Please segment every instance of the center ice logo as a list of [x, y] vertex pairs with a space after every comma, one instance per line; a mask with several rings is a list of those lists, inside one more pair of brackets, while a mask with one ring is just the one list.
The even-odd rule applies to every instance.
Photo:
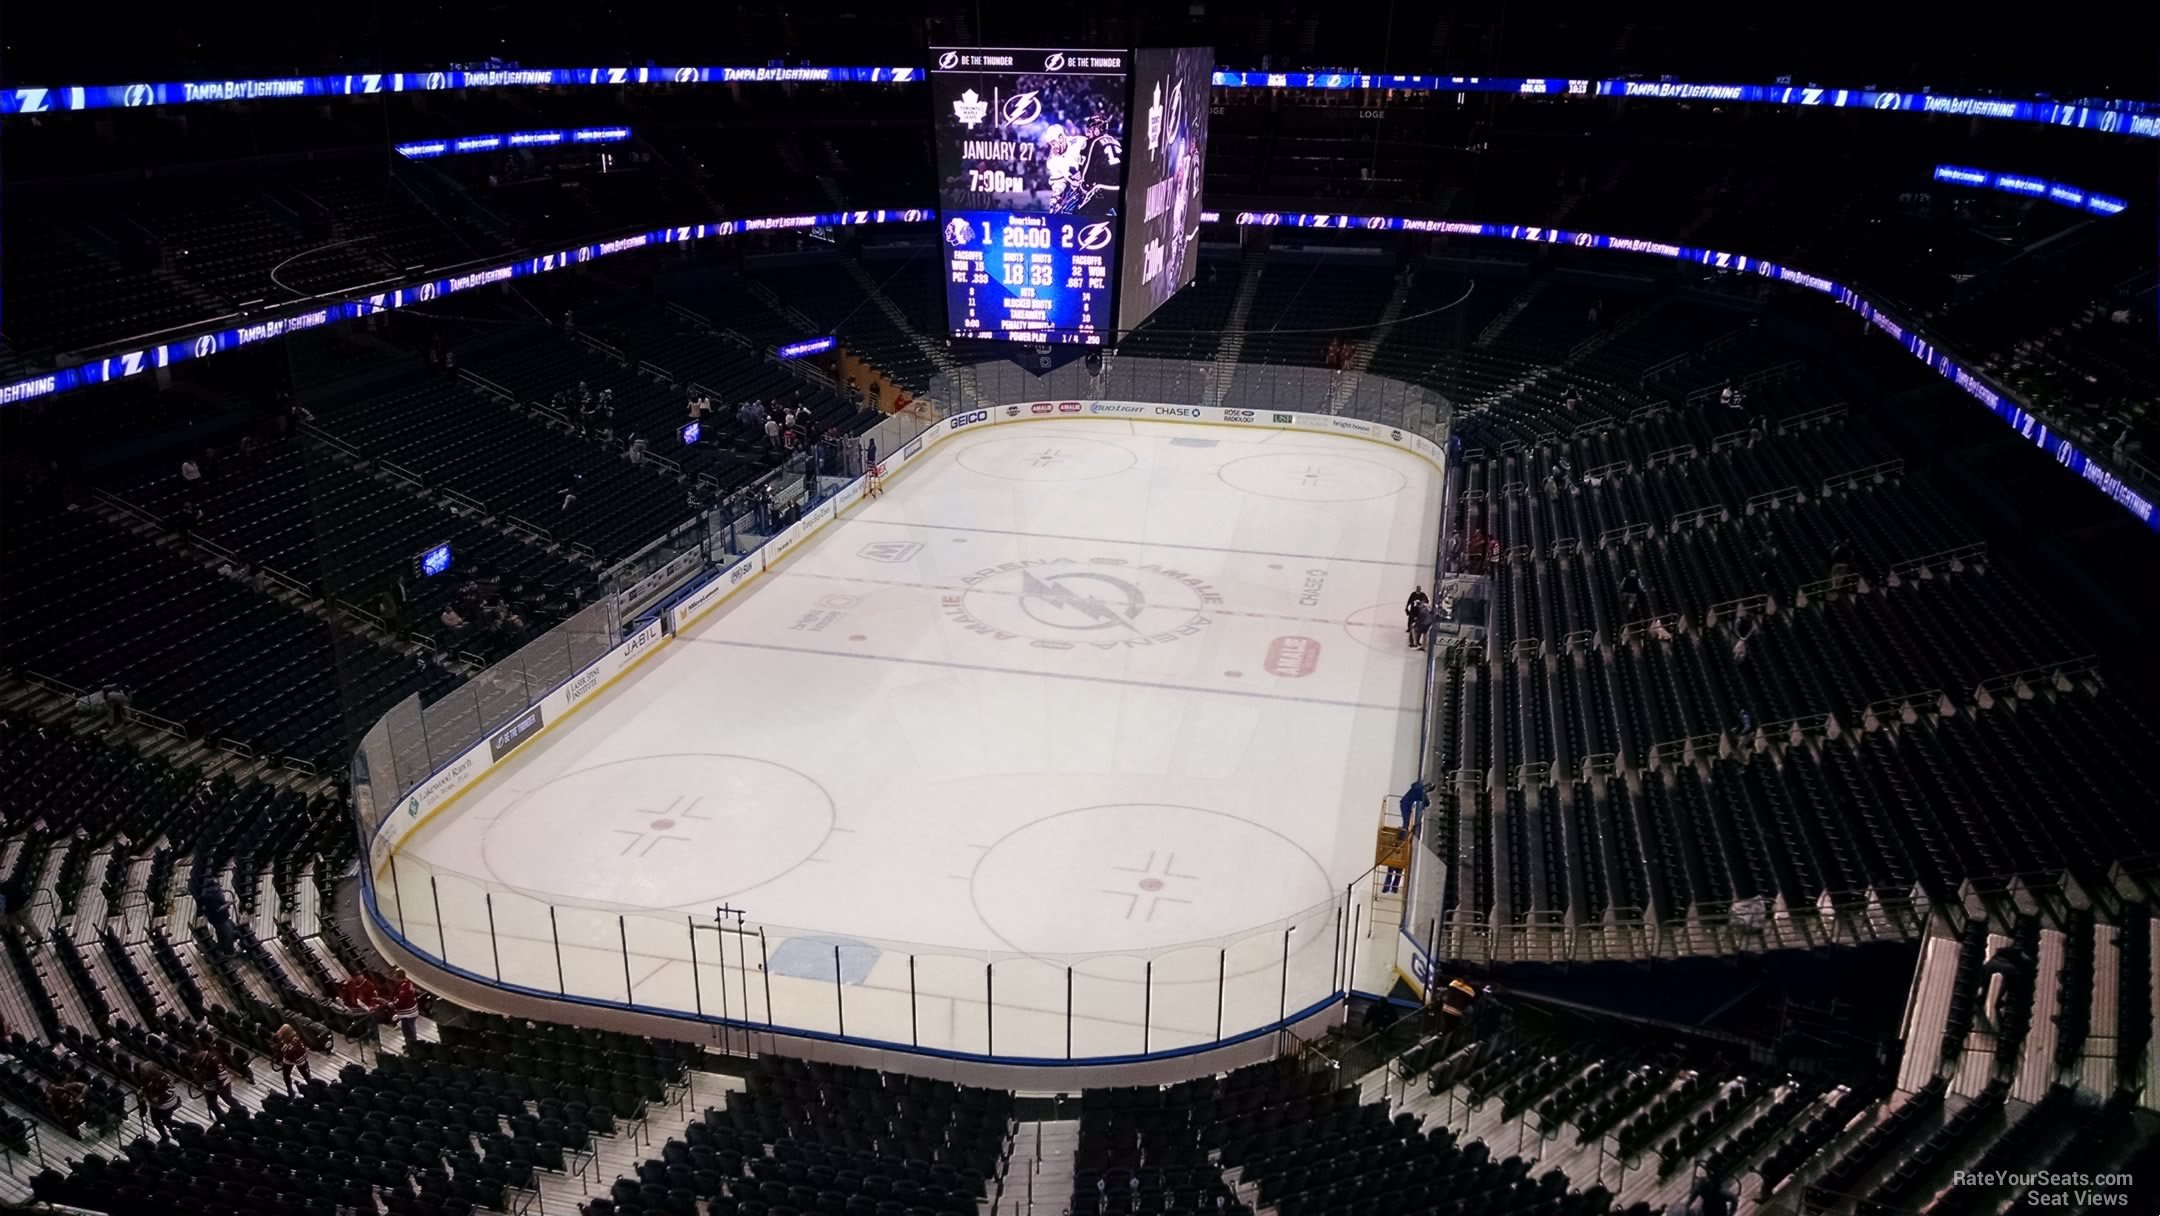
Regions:
[[1162, 645], [1192, 636], [1212, 622], [1206, 612], [1221, 605], [1221, 597], [1201, 579], [1173, 568], [1114, 559], [1077, 560], [1061, 558], [1006, 563], [963, 578], [964, 591], [944, 597], [942, 608], [949, 619], [976, 634], [1000, 641], [1025, 640], [1042, 649], [1117, 648]]
[[1118, 627], [1137, 632], [1135, 622], [1147, 607], [1146, 595], [1139, 586], [1115, 576], [1091, 571], [1070, 572], [1039, 578], [1022, 571], [1019, 607], [1032, 619], [1051, 628], [1084, 631]]

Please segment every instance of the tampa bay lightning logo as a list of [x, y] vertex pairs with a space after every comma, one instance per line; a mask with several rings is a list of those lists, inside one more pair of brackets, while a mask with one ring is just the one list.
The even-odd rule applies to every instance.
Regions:
[[1039, 93], [1035, 91], [1013, 94], [1004, 101], [1001, 116], [1003, 124], [1007, 127], [1023, 127], [1035, 123], [1042, 115], [1042, 106]]
[[132, 84], [124, 89], [122, 100], [124, 107], [137, 107], [149, 105], [155, 103], [155, 92], [150, 84]]
[[1054, 72], [1061, 71], [1066, 64], [1066, 59], [1062, 52], [1054, 52], [1045, 57], [1044, 68], [1045, 72]]
[[1040, 579], [1023, 571], [1018, 606], [1025, 615], [1039, 624], [1066, 631], [1090, 631], [1112, 628], [1139, 632], [1136, 622], [1149, 605], [1144, 590], [1130, 581], [1103, 573], [1090, 571], [1054, 574]]
[[938, 56], [937, 65], [940, 70], [952, 70], [958, 65], [958, 54], [953, 51], [945, 51]]
[[439, 90], [447, 88], [449, 83], [447, 74], [438, 71], [427, 73], [424, 82], [424, 88], [428, 90]]
[[1595, 244], [1595, 235], [1585, 232], [1578, 232], [1571, 235], [1571, 244], [1577, 247], [1589, 247]]
[[1367, 230], [1383, 230], [1387, 228], [1388, 222], [1387, 217], [1377, 216], [1370, 216], [1364, 218], [1363, 225]]
[[956, 217], [950, 220], [945, 227], [945, 237], [949, 244], [955, 247], [965, 247], [973, 243], [974, 235], [972, 223], [968, 219]]
[[1110, 226], [1107, 222], [1090, 224], [1080, 229], [1077, 240], [1079, 248], [1084, 251], [1099, 251], [1107, 248], [1111, 241], [1111, 231]]
[[194, 357], [199, 358], [206, 357], [215, 353], [217, 349], [217, 342], [214, 335], [204, 335], [197, 338], [192, 345], [192, 353]]
[[1879, 110], [1897, 110], [1902, 108], [1902, 94], [1886, 92], [1877, 94], [1873, 101], [1873, 108]]
[[690, 67], [677, 68], [674, 78], [677, 83], [696, 83], [699, 78], [698, 68]]
[[418, 300], [422, 302], [430, 301], [436, 298], [438, 290], [437, 285], [432, 282], [425, 282], [418, 286], [416, 294]]

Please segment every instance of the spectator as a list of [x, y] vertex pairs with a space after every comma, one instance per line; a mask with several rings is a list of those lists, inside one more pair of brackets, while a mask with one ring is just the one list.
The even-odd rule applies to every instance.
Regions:
[[763, 430], [769, 454], [778, 454], [781, 450], [782, 427], [777, 417], [767, 415], [763, 425]]
[[389, 1007], [379, 990], [373, 978], [364, 972], [357, 972], [347, 978], [340, 990], [341, 999], [356, 1011], [367, 1014], [380, 1023], [387, 1024], [389, 1020]]
[[215, 1042], [206, 1039], [192, 1058], [196, 1084], [201, 1089], [206, 1106], [214, 1120], [220, 1116], [220, 1103], [232, 1111], [238, 1111], [243, 1109], [233, 1096], [230, 1065], [222, 1050]]
[[461, 636], [467, 627], [467, 622], [454, 605], [446, 605], [439, 617], [440, 622], [445, 629], [454, 636]]
[[156, 1130], [161, 1144], [172, 1139], [173, 1117], [181, 1105], [180, 1097], [170, 1075], [151, 1063], [143, 1062], [137, 1065], [135, 1076], [142, 1110]]
[[1828, 574], [1831, 594], [1836, 594], [1849, 573], [1853, 552], [1853, 545], [1849, 538], [1842, 537], [1832, 545]]
[[179, 475], [183, 483], [183, 489], [190, 491], [198, 489], [202, 478], [201, 466], [194, 456], [183, 457], [179, 467]]
[[626, 431], [627, 447], [626, 452], [628, 460], [633, 464], [642, 464], [647, 448], [647, 441], [633, 431]]
[[1751, 553], [1751, 560], [1756, 576], [1758, 590], [1767, 595], [1773, 594], [1778, 552], [1769, 537], [1762, 537], [1754, 546]]
[[1427, 605], [1429, 601], [1421, 586], [1416, 586], [1408, 597], [1405, 604], [1406, 620], [1406, 627], [1409, 633], [1408, 641], [1411, 648], [1418, 648], [1420, 640], [1420, 613]]
[[1618, 588], [1621, 597], [1623, 622], [1634, 618], [1637, 606], [1645, 601], [1647, 588], [1637, 569], [1631, 567], [1620, 582]]
[[44, 1093], [48, 1109], [55, 1122], [61, 1125], [70, 1135], [80, 1136], [81, 1125], [87, 1114], [88, 1087], [85, 1083], [77, 1080], [47, 1083]]
[[1735, 662], [1744, 661], [1748, 651], [1748, 643], [1756, 631], [1756, 623], [1753, 617], [1743, 609], [1736, 614], [1732, 624], [1734, 639], [1732, 652]]
[[106, 727], [110, 729], [120, 725], [125, 710], [131, 706], [131, 695], [118, 685], [108, 685], [76, 699], [75, 706], [78, 712], [88, 715], [100, 715], [106, 718]]
[[400, 968], [393, 971], [393, 986], [391, 1000], [392, 1014], [399, 1024], [405, 1041], [409, 1045], [417, 1042], [419, 1038], [417, 1024], [419, 1013], [420, 997], [416, 987]]
[[561, 500], [561, 510], [566, 512], [577, 502], [577, 490], [582, 480], [582, 474], [573, 468], [568, 468], [565, 472], [561, 486], [557, 493]]
[[304, 1080], [312, 1081], [312, 1076], [308, 1060], [310, 1049], [298, 1031], [289, 1022], [281, 1025], [273, 1035], [277, 1064], [282, 1075], [287, 1096], [292, 1096], [295, 1090], [292, 1077], [296, 1067]]

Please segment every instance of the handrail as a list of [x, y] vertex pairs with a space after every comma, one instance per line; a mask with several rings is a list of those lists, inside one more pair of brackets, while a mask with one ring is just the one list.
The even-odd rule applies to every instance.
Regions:
[[461, 491], [448, 487], [443, 487], [437, 492], [448, 502], [482, 516], [490, 514], [485, 503]]
[[576, 339], [592, 349], [614, 359], [619, 363], [626, 364], [630, 361], [622, 350], [583, 331], [578, 331], [573, 335]]
[[367, 458], [359, 448], [339, 437], [309, 422], [303, 421], [296, 424], [298, 433], [344, 454], [356, 461], [364, 462]]
[[300, 579], [270, 567], [255, 567], [257, 573], [266, 580], [282, 587], [307, 600], [313, 600], [318, 598], [315, 590]]
[[385, 458], [377, 461], [377, 467], [392, 476], [417, 488], [425, 489], [427, 485], [426, 481], [416, 473], [398, 464]]
[[503, 515], [500, 520], [502, 524], [522, 530], [552, 544], [553, 540], [552, 534], [548, 530], [514, 515]]
[[507, 388], [468, 369], [459, 368], [458, 373], [460, 379], [475, 387], [485, 394], [498, 399], [514, 403], [518, 399], [516, 394]]
[[710, 330], [715, 328], [713, 322], [702, 314], [675, 302], [670, 301], [664, 304], [664, 310], [699, 328]]
[[672, 385], [678, 383], [675, 374], [649, 360], [639, 359], [637, 365], [639, 370], [655, 378]]

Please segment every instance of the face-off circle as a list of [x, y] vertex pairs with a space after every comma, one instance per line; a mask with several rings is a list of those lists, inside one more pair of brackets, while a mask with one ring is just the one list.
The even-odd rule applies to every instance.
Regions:
[[[805, 773], [770, 761], [727, 754], [690, 753], [647, 756], [604, 763], [573, 771], [517, 798], [488, 826], [482, 840], [482, 863], [497, 882], [548, 902], [644, 908], [710, 905], [783, 876], [817, 851], [828, 838], [835, 820], [834, 804], [828, 793]], [[560, 848], [564, 841], [589, 841], [586, 848]]]
[[976, 441], [960, 450], [956, 463], [974, 473], [999, 479], [1038, 482], [1062, 482], [1092, 480], [1116, 475], [1134, 467], [1138, 460], [1133, 452], [1116, 444], [1052, 432]]
[[1408, 483], [1403, 473], [1378, 463], [1353, 457], [1296, 450], [1288, 450], [1238, 458], [1223, 466], [1218, 476], [1235, 489], [1260, 496], [1298, 502], [1354, 502], [1388, 497], [1403, 491]]
[[964, 577], [964, 591], [945, 600], [947, 618], [980, 634], [1002, 639], [1025, 638], [1051, 648], [1162, 644], [1195, 634], [1210, 623], [1209, 611], [1222, 601], [1212, 587], [1195, 576], [1172, 567], [1113, 559], [1058, 558], [1011, 563]]
[[994, 935], [1015, 951], [1042, 956], [1159, 949], [1231, 937], [1317, 907], [1338, 894], [1319, 861], [1294, 841], [1266, 827], [1221, 812], [1174, 804], [1130, 803], [1085, 807], [1054, 814], [1010, 833], [986, 850], [971, 875], [971, 894], [979, 915]]

